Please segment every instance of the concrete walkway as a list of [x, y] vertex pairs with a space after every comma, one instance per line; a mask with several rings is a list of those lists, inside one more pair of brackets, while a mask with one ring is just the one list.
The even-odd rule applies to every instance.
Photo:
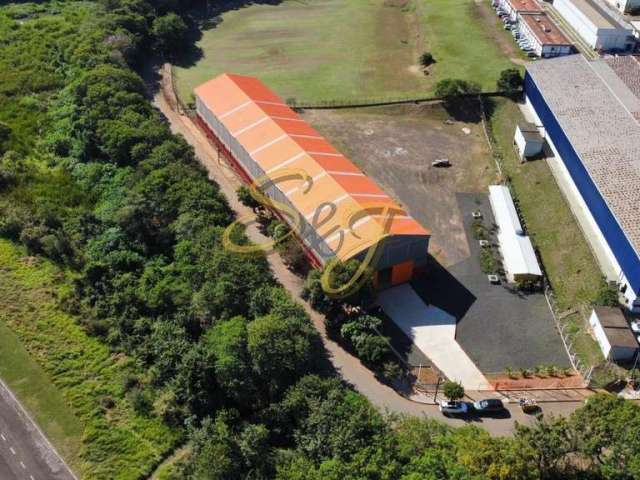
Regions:
[[405, 284], [380, 292], [378, 302], [383, 309], [424, 354], [451, 380], [460, 382], [468, 390], [490, 390], [491, 386], [484, 376], [460, 346], [455, 339], [456, 327], [456, 319], [446, 312], [434, 306], [425, 304], [409, 284]]

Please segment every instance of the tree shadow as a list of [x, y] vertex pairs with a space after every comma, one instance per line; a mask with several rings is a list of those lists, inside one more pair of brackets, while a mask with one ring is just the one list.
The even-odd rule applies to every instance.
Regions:
[[482, 120], [482, 111], [484, 108], [484, 113], [487, 119], [491, 118], [495, 111], [496, 103], [494, 99], [490, 97], [484, 96], [479, 100], [477, 96], [462, 96], [460, 97], [445, 100], [442, 105], [445, 110], [451, 118], [457, 121], [468, 123], [480, 123]]
[[188, 12], [188, 16], [190, 20], [187, 47], [171, 60], [174, 65], [183, 68], [190, 68], [203, 58], [204, 54], [203, 50], [196, 43], [202, 39], [203, 33], [205, 31], [217, 28], [223, 21], [222, 15], [227, 12], [241, 9], [254, 5], [279, 5], [283, 0], [227, 0], [219, 2], [203, 2], [202, 6]]

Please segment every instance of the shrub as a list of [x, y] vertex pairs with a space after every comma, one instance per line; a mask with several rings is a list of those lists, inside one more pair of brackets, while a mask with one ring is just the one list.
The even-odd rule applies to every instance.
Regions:
[[607, 282], [603, 280], [597, 293], [596, 297], [593, 302], [593, 305], [607, 306], [614, 307], [619, 306], [619, 296], [617, 288], [614, 286], [610, 286]]
[[241, 185], [236, 191], [237, 196], [239, 201], [244, 205], [252, 210], [256, 210], [261, 205], [251, 194], [250, 188], [245, 185]]
[[519, 91], [522, 87], [523, 83], [523, 79], [520, 71], [516, 68], [509, 68], [501, 71], [499, 78], [496, 83], [497, 89], [502, 92], [509, 93], [513, 93]]
[[359, 358], [365, 363], [372, 365], [379, 365], [389, 352], [388, 338], [379, 335], [375, 333], [366, 333], [357, 337], [354, 342], [354, 348]]
[[483, 273], [492, 273], [496, 272], [497, 268], [497, 263], [493, 254], [492, 250], [488, 248], [483, 248], [480, 253], [480, 262]]
[[459, 400], [463, 398], [465, 394], [464, 388], [460, 383], [451, 381], [446, 381], [443, 386], [443, 393], [445, 397], [452, 401]]
[[433, 56], [430, 52], [424, 52], [420, 57], [420, 62], [421, 66], [425, 68], [435, 63], [435, 60]]
[[388, 361], [383, 364], [382, 369], [382, 375], [385, 380], [389, 382], [394, 382], [392, 381], [398, 380], [402, 377], [403, 371], [402, 367], [395, 361]]

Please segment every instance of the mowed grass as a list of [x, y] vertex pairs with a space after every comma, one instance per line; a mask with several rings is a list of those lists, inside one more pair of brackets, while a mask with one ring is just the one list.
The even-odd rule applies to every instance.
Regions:
[[503, 158], [502, 165], [504, 175], [509, 177], [528, 231], [539, 251], [560, 310], [577, 309], [576, 313], [566, 316], [562, 321], [576, 351], [585, 365], [594, 365], [604, 360], [597, 344], [589, 334], [584, 315], [588, 313], [602, 283], [602, 273], [546, 162], [542, 160], [520, 163], [514, 151], [512, 144], [516, 124], [524, 119], [517, 104], [507, 99], [497, 99], [495, 110], [490, 120], [494, 136]]
[[[496, 25], [488, 25], [481, 17], [480, 9], [486, 9], [487, 5], [478, 5], [475, 0], [421, 0], [417, 4], [426, 41], [426, 49], [432, 53], [437, 63], [432, 70], [431, 80], [434, 84], [446, 78], [456, 78], [477, 82], [484, 91], [495, 91], [497, 80], [501, 71], [514, 66], [510, 59], [501, 52], [496, 37], [499, 33]], [[480, 0], [486, 4], [486, 0]]]
[[181, 433], [166, 426], [157, 418], [140, 416], [133, 409], [124, 392], [124, 376], [136, 370], [125, 357], [116, 357], [97, 339], [87, 336], [75, 319], [59, 309], [59, 299], [68, 292], [69, 284], [66, 273], [44, 259], [27, 257], [24, 249], [0, 238], [0, 336], [0, 372], [42, 427], [59, 451], [82, 478], [99, 479], [145, 479], [179, 441]]
[[[315, 0], [311, 2], [286, 0], [276, 5], [253, 5], [224, 13], [216, 26], [205, 30], [198, 44], [202, 57], [193, 62], [185, 55], [174, 69], [177, 92], [184, 102], [190, 102], [195, 87], [221, 73], [227, 72], [257, 76], [286, 100], [294, 99], [299, 103], [372, 99], [406, 98], [432, 95], [436, 81], [446, 78], [459, 78], [476, 81], [485, 89], [492, 91], [501, 70], [513, 64], [503, 55], [484, 21], [478, 17], [474, 0]], [[430, 75], [424, 75], [417, 66], [419, 56], [425, 51], [431, 51], [438, 62], [429, 69]]]

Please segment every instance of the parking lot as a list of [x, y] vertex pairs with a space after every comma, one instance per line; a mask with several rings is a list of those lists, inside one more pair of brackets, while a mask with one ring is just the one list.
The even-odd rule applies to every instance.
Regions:
[[[438, 106], [412, 106], [403, 108], [321, 111], [305, 112], [305, 118], [401, 203], [419, 222], [432, 231], [431, 252], [433, 256], [428, 274], [412, 284], [426, 303], [438, 306], [458, 320], [456, 339], [481, 370], [488, 373], [501, 372], [507, 367], [528, 368], [541, 364], [561, 366], [568, 366], [569, 362], [543, 294], [522, 295], [502, 285], [491, 285], [480, 268], [478, 243], [471, 234], [472, 210], [482, 210], [487, 227], [493, 222], [486, 189], [497, 178], [480, 126], [472, 122], [445, 122], [449, 116]], [[423, 363], [426, 359], [403, 339], [397, 329], [390, 329], [403, 355], [412, 364]], [[453, 165], [449, 168], [433, 168], [431, 161], [447, 157]]]
[[468, 194], [458, 193], [456, 198], [462, 217], [470, 248], [470, 257], [446, 269], [434, 262], [428, 276], [413, 283], [414, 288], [425, 301], [438, 306], [458, 318], [456, 339], [482, 372], [490, 373], [501, 372], [508, 368], [531, 368], [542, 364], [566, 367], [570, 364], [543, 293], [522, 294], [504, 285], [494, 285], [489, 282], [486, 274], [482, 272], [479, 259], [480, 247], [478, 241], [473, 238], [471, 211], [478, 210], [482, 212], [484, 223], [488, 226], [492, 224], [493, 220], [487, 196], [483, 194]]

